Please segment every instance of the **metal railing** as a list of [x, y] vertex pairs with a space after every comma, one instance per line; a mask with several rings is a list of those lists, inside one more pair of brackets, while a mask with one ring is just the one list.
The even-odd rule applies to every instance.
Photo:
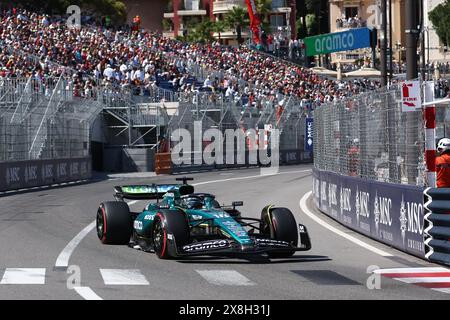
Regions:
[[401, 108], [401, 93], [399, 84], [388, 89], [386, 88], [379, 89], [372, 92], [364, 93], [347, 100], [341, 100], [331, 103], [323, 104], [314, 110], [314, 151], [315, 167], [320, 170], [335, 172], [344, 175], [361, 177], [376, 181], [424, 186], [424, 134], [422, 114], [420, 111], [402, 113]]
[[84, 97], [77, 97], [70, 78], [62, 74], [57, 78], [36, 79], [32, 77], [13, 79], [3, 79], [0, 84], [0, 161], [9, 161], [66, 158], [89, 156], [89, 144], [90, 126], [94, 119], [104, 107], [99, 98], [101, 96], [96, 89]]

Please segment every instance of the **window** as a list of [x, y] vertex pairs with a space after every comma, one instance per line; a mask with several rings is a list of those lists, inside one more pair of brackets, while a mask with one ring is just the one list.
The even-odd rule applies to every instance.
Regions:
[[284, 16], [282, 15], [271, 15], [270, 18], [270, 22], [272, 27], [284, 26], [285, 25], [284, 20]]
[[287, 5], [286, 0], [272, 0], [272, 9], [282, 8], [283, 7], [287, 7]]
[[345, 7], [345, 15], [346, 19], [350, 18], [351, 16], [352, 18], [355, 17], [357, 14], [358, 16], [358, 7]]

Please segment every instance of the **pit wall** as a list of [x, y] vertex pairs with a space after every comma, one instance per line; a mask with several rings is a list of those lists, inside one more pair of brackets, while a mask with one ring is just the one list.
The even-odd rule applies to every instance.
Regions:
[[421, 258], [425, 258], [423, 233], [424, 229], [424, 202], [423, 188], [407, 185], [378, 182], [357, 177], [345, 176], [330, 172], [313, 169], [313, 200], [318, 209], [335, 220], [347, 227], [385, 244]]

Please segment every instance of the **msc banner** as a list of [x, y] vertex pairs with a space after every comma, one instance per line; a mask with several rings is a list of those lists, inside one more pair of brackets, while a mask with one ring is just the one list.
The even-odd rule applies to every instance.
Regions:
[[313, 118], [306, 118], [306, 122], [305, 131], [306, 129], [305, 138], [305, 143], [304, 150], [308, 152], [312, 152], [313, 150]]
[[306, 55], [311, 56], [335, 52], [352, 50], [371, 47], [371, 40], [370, 29], [366, 28], [355, 28], [347, 31], [320, 35], [306, 38], [304, 40], [306, 47]]
[[67, 182], [82, 180], [91, 178], [91, 157], [84, 158], [60, 159], [20, 161], [0, 163], [0, 191], [16, 190], [21, 189]]
[[321, 211], [350, 228], [389, 245], [417, 256], [424, 257], [424, 246], [423, 239], [424, 223], [423, 190], [418, 187], [396, 184], [391, 184], [366, 180], [360, 178], [344, 176], [333, 173], [313, 169], [313, 192], [315, 204]]

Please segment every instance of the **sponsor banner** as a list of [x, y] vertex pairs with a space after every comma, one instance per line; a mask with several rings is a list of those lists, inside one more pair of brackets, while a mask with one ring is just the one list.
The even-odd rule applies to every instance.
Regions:
[[308, 152], [313, 152], [313, 118], [305, 118], [306, 122], [305, 131], [306, 129], [305, 137], [305, 141], [304, 150]]
[[325, 54], [334, 52], [354, 50], [361, 48], [367, 48], [371, 47], [370, 34], [370, 29], [366, 28], [355, 28], [347, 31], [320, 35], [306, 38], [304, 40], [306, 47], [306, 52], [307, 56], [311, 56]]
[[61, 183], [87, 179], [91, 179], [91, 157], [84, 158], [64, 159], [37, 160], [8, 162], [0, 163], [0, 191], [5, 191], [22, 189], [34, 187]]
[[313, 190], [314, 202], [319, 209], [331, 217], [348, 227], [391, 246], [420, 257], [424, 257], [423, 231], [424, 225], [423, 190], [419, 187], [370, 181], [355, 177], [350, 177], [313, 169]]

